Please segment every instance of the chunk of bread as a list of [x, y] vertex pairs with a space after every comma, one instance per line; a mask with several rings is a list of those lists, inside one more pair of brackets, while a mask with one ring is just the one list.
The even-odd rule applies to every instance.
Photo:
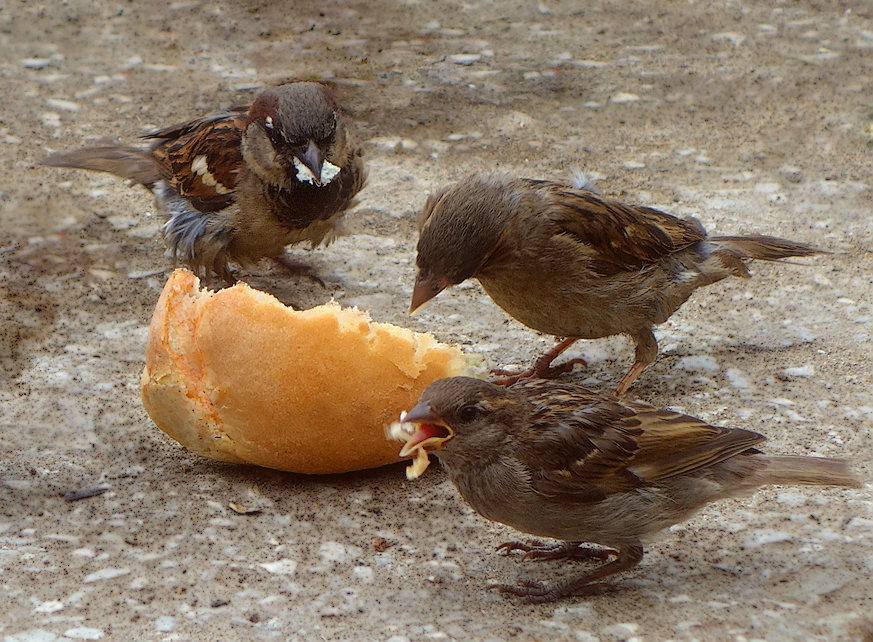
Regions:
[[336, 473], [379, 466], [399, 460], [396, 443], [386, 437], [384, 428], [415, 403], [425, 386], [437, 379], [471, 371], [460, 349], [439, 343], [431, 336], [388, 324], [371, 321], [365, 312], [331, 303], [296, 312], [273, 297], [241, 283], [216, 292], [199, 288], [199, 281], [189, 270], [177, 269], [164, 287], [151, 322], [141, 386], [143, 404], [156, 426], [194, 453], [222, 461], [244, 463], [300, 473]]

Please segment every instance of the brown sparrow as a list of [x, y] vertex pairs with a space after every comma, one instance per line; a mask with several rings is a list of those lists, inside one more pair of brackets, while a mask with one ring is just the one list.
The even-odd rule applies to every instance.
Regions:
[[658, 353], [652, 326], [665, 322], [696, 289], [730, 276], [750, 277], [746, 264], [749, 259], [773, 260], [819, 253], [813, 247], [774, 237], [756, 235], [709, 237], [699, 221], [693, 218], [681, 219], [649, 207], [628, 205], [587, 190], [557, 182], [498, 176], [471, 176], [430, 196], [421, 215], [417, 257], [418, 272], [411, 303], [412, 312], [448, 287], [474, 277], [501, 308], [527, 326], [565, 339], [538, 360], [535, 367], [519, 376], [552, 376], [570, 369], [575, 361], [552, 368], [551, 361], [579, 338], [590, 339], [625, 333], [636, 343], [634, 364], [619, 382], [616, 392], [622, 395]]
[[249, 107], [238, 108], [164, 128], [143, 136], [154, 141], [149, 149], [107, 144], [49, 156], [41, 164], [107, 171], [152, 189], [159, 207], [169, 218], [162, 229], [170, 256], [197, 272], [215, 273], [230, 284], [234, 282], [227, 262], [252, 263], [266, 257], [277, 259], [293, 271], [308, 273], [308, 268], [285, 257], [284, 246], [307, 240], [312, 246], [332, 240], [337, 222], [366, 182], [361, 149], [329, 88], [315, 82], [297, 82], [262, 91]]
[[[400, 455], [419, 458], [407, 472], [411, 478], [423, 471], [430, 451], [437, 456], [461, 495], [481, 515], [529, 534], [563, 540], [554, 546], [541, 542], [503, 544], [500, 549], [525, 551], [525, 558], [556, 559], [615, 559], [584, 575], [550, 585], [527, 581], [492, 587], [539, 603], [566, 596], [591, 594], [604, 589], [601, 579], [636, 566], [643, 557], [643, 544], [662, 529], [687, 519], [707, 504], [718, 499], [752, 494], [760, 486], [771, 484], [804, 484], [860, 487], [860, 483], [843, 461], [813, 457], [764, 455], [756, 448], [766, 437], [751, 431], [713, 426], [700, 419], [574, 384], [527, 378], [506, 387], [466, 376], [437, 380], [423, 392], [418, 403], [392, 429], [392, 436], [406, 441]], [[581, 546], [582, 541], [604, 545], [611, 549], [594, 549]]]

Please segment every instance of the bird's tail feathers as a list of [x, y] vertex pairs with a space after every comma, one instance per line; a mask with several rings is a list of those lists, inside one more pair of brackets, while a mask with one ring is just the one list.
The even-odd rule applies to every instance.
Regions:
[[846, 461], [838, 459], [802, 456], [761, 456], [766, 463], [758, 472], [759, 483], [763, 485], [774, 484], [794, 485], [798, 484], [815, 485], [830, 485], [857, 488], [861, 487], [861, 481], [857, 475], [853, 473]]
[[804, 244], [776, 237], [761, 235], [751, 235], [749, 236], [715, 236], [707, 239], [714, 247], [712, 251], [712, 256], [718, 259], [718, 267], [716, 271], [722, 279], [726, 274], [720, 270], [726, 270], [728, 274], [748, 279], [751, 275], [746, 264], [748, 260], [753, 259], [775, 261], [789, 257], [808, 256], [820, 253], [826, 253], [826, 251]]
[[791, 257], [809, 256], [817, 254], [826, 253], [826, 251], [809, 245], [776, 237], [761, 235], [750, 235], [748, 236], [722, 236], [710, 237], [709, 240], [733, 252], [741, 258], [773, 261]]
[[43, 166], [68, 167], [107, 172], [149, 187], [153, 186], [160, 179], [148, 151], [138, 148], [110, 144], [83, 148], [69, 152], [50, 155], [40, 162]]

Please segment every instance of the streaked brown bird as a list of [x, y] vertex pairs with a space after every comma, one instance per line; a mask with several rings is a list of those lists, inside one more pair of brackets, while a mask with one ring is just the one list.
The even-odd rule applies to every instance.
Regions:
[[635, 343], [635, 361], [615, 390], [622, 395], [658, 354], [653, 327], [666, 321], [697, 289], [730, 276], [750, 277], [746, 264], [751, 259], [771, 260], [816, 254], [821, 250], [800, 243], [762, 235], [710, 237], [696, 218], [679, 218], [649, 207], [628, 205], [585, 189], [558, 182], [494, 175], [472, 176], [430, 195], [422, 212], [416, 262], [418, 271], [411, 302], [412, 312], [450, 286], [474, 277], [500, 308], [534, 330], [565, 338], [536, 362], [535, 367], [508, 380], [524, 376], [553, 376], [569, 369], [577, 360], [551, 367], [552, 360], [577, 340], [627, 334]]
[[[525, 558], [611, 560], [590, 572], [552, 584], [527, 581], [491, 587], [536, 602], [599, 592], [606, 587], [599, 580], [634, 567], [643, 557], [643, 545], [662, 529], [687, 519], [711, 501], [754, 493], [760, 486], [772, 484], [803, 484], [860, 487], [860, 482], [843, 461], [816, 457], [763, 455], [757, 448], [766, 437], [751, 431], [714, 426], [696, 418], [574, 384], [540, 379], [523, 379], [506, 387], [465, 376], [434, 381], [422, 394], [416, 406], [401, 418], [407, 428], [402, 456], [421, 455], [420, 450], [435, 453], [463, 498], [481, 515], [529, 534], [562, 540], [554, 545], [538, 541], [502, 544], [499, 549], [525, 551]], [[606, 545], [609, 549], [587, 548], [582, 542]]]
[[307, 240], [313, 246], [333, 240], [338, 222], [366, 181], [360, 145], [329, 88], [319, 83], [297, 82], [265, 90], [249, 105], [153, 131], [143, 137], [154, 141], [148, 149], [117, 145], [101, 145], [49, 156], [41, 164], [110, 172], [151, 189], [167, 219], [162, 231], [171, 258], [198, 273], [216, 274], [229, 284], [234, 282], [228, 263], [252, 264], [263, 258], [275, 258], [294, 273], [310, 274], [310, 268], [285, 256], [285, 246]]

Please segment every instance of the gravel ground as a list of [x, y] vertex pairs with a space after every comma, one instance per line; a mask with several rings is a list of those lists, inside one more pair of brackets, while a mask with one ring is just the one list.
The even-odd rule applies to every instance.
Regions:
[[[804, 640], [873, 639], [873, 345], [873, 191], [873, 8], [868, 1], [744, 3], [724, 2], [470, 2], [88, 2], [28, 3], [0, 2], [0, 157], [10, 176], [0, 186], [0, 435], [0, 636], [9, 641], [282, 639], [369, 640]], [[850, 457], [867, 483], [861, 490], [769, 488], [746, 500], [723, 501], [665, 533], [635, 570], [616, 580], [621, 589], [592, 598], [529, 607], [484, 590], [487, 581], [558, 577], [574, 572], [572, 565], [523, 563], [493, 550], [516, 533], [478, 517], [462, 503], [437, 465], [412, 484], [400, 465], [363, 473], [315, 478], [215, 463], [189, 454], [153, 427], [141, 406], [137, 389], [148, 320], [169, 268], [157, 233], [161, 220], [148, 193], [109, 176], [37, 166], [43, 155], [105, 136], [130, 142], [145, 130], [248, 100], [264, 84], [312, 77], [332, 80], [365, 138], [371, 180], [348, 221], [349, 235], [327, 249], [293, 251], [317, 267], [328, 288], [285, 277], [266, 264], [242, 276], [299, 308], [333, 299], [369, 309], [375, 319], [431, 331], [503, 365], [526, 362], [552, 343], [503, 315], [473, 283], [443, 294], [416, 318], [405, 314], [414, 275], [414, 218], [429, 190], [474, 171], [498, 169], [534, 177], [561, 178], [577, 167], [595, 177], [600, 191], [699, 218], [717, 233], [763, 232], [819, 244], [833, 253], [787, 265], [755, 265], [753, 280], [724, 282], [696, 294], [658, 333], [663, 354], [634, 387], [641, 398], [769, 436], [768, 451]], [[620, 337], [578, 345], [591, 367], [571, 376], [594, 385], [612, 386], [631, 362], [631, 343]], [[67, 491], [100, 487], [105, 493], [77, 501], [64, 500]], [[231, 501], [261, 511], [244, 516], [229, 510]]]

